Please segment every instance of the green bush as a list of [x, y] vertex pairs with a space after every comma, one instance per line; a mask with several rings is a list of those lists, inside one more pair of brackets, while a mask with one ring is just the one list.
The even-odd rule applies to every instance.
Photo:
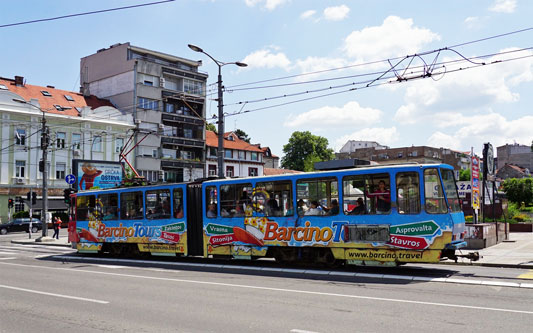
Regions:
[[529, 215], [521, 213], [516, 215], [513, 218], [514, 221], [518, 222], [522, 222], [529, 221], [530, 219]]
[[19, 211], [21, 212], [17, 212], [13, 214], [13, 219], [18, 218], [29, 218], [29, 212], [27, 211]]

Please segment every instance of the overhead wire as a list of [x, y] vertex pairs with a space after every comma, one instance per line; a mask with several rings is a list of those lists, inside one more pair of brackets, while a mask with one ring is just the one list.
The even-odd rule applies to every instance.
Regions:
[[174, 1], [176, 0], [164, 0], [160, 1], [128, 6], [112, 8], [108, 9], [92, 11], [88, 12], [73, 14], [64, 15], [50, 18], [39, 19], [33, 20], [14, 23], [0, 25], [0, 28], [3, 28], [15, 26], [43, 22], [56, 20], [74, 17], [101, 13], [129, 9], [160, 4]]

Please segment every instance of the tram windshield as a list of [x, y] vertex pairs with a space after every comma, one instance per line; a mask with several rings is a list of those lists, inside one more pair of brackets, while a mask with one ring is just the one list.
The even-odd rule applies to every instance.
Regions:
[[446, 169], [441, 169], [441, 174], [443, 182], [443, 186], [445, 191], [449, 206], [452, 212], [457, 212], [461, 211], [461, 207], [459, 201], [456, 184], [452, 170]]

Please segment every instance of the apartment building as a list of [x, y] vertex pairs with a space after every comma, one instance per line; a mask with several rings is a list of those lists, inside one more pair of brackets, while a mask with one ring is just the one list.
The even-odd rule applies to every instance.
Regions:
[[[256, 145], [248, 143], [240, 138], [233, 132], [224, 133], [224, 155], [225, 173], [226, 177], [237, 177], [262, 176], [264, 172], [263, 150]], [[217, 155], [218, 141], [218, 137], [216, 133], [208, 130], [206, 133], [207, 156], [206, 161], [206, 175], [216, 177], [218, 174], [217, 170], [218, 164]]]
[[[94, 96], [84, 96], [78, 93], [54, 88], [53, 86], [41, 86], [26, 84], [23, 77], [18, 76], [14, 79], [0, 78], [0, 199], [0, 219], [7, 222], [8, 210], [7, 206], [8, 198], [25, 197], [31, 188], [41, 198], [42, 174], [38, 169], [39, 162], [42, 158], [41, 141], [42, 119], [46, 120], [50, 138], [47, 161], [49, 206], [52, 211], [58, 202], [65, 208], [63, 201], [63, 189], [68, 187], [64, 177], [72, 172], [72, 159], [119, 161], [119, 153], [134, 128], [133, 118], [120, 112], [107, 100], [100, 99]], [[24, 204], [16, 203], [14, 212], [27, 210]]]
[[533, 152], [530, 146], [515, 143], [513, 144], [508, 144], [498, 147], [497, 148], [497, 169], [503, 168], [507, 164], [512, 164], [526, 169], [533, 170]]
[[208, 75], [199, 71], [200, 61], [195, 61], [131, 45], [130, 43], [118, 43], [81, 59], [80, 64], [81, 90], [84, 95], [89, 94], [108, 99], [123, 112], [133, 115], [136, 128], [136, 142], [140, 144], [135, 151], [134, 166], [150, 182], [162, 181], [177, 182], [188, 181], [204, 177], [205, 155], [205, 88]]

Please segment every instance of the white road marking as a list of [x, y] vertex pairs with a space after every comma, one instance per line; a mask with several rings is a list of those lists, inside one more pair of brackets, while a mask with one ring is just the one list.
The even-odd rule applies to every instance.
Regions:
[[418, 281], [440, 283], [447, 283], [504, 287], [525, 288], [533, 289], [533, 284], [529, 283], [518, 283], [478, 280], [434, 277], [414, 276], [379, 274], [332, 271], [306, 270], [295, 270], [265, 267], [251, 266], [239, 266], [212, 264], [183, 263], [125, 259], [96, 258], [90, 257], [74, 257], [57, 255], [53, 257], [61, 260], [104, 262], [114, 262], [142, 264], [154, 264], [168, 266], [182, 266], [218, 269], [231, 269], [254, 270], [295, 273], [315, 275], [319, 274], [324, 275], [338, 276], [357, 277], [394, 280], [401, 280]]
[[106, 301], [92, 299], [73, 296], [59, 294], [40, 291], [22, 288], [10, 286], [2, 285], [0, 285], [0, 288], [2, 288], [14, 290], [21, 291], [38, 294], [50, 296], [64, 298], [77, 300], [82, 301], [92, 302], [102, 304], [107, 304], [110, 302]]
[[400, 299], [366, 296], [345, 294], [322, 292], [302, 290], [258, 286], [226, 283], [191, 280], [183, 279], [156, 277], [128, 274], [106, 272], [102, 272], [71, 268], [62, 268], [20, 264], [0, 262], [0, 265], [7, 265], [34, 268], [66, 271], [73, 272], [79, 272], [91, 274], [134, 278], [139, 279], [174, 282], [204, 285], [221, 286], [226, 287], [270, 291], [288, 293], [347, 298], [378, 301], [400, 303], [423, 305], [427, 305], [443, 307], [467, 309], [502, 312], [528, 314], [533, 315], [533, 311], [518, 310], [467, 305], [431, 302]]
[[0, 260], [7, 260], [18, 259], [15, 257], [8, 257], [4, 258], [0, 258]]
[[320, 332], [305, 330], [297, 329], [293, 329], [289, 331], [292, 333], [318, 333]]

